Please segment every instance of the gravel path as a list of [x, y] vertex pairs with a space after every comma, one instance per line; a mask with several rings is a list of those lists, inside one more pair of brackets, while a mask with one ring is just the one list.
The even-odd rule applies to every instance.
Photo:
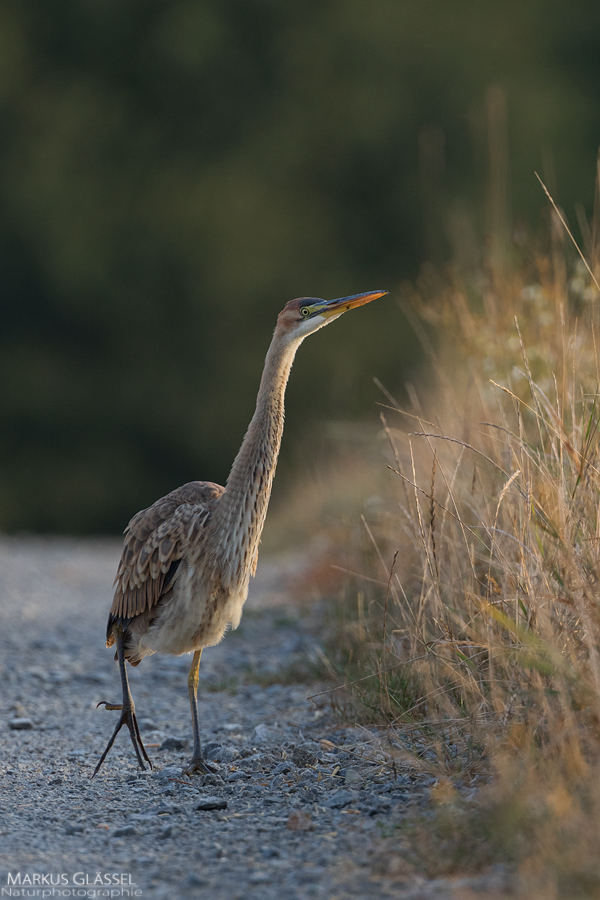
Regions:
[[101, 772], [92, 782], [90, 775], [119, 714], [95, 708], [99, 700], [120, 700], [118, 669], [102, 640], [121, 543], [116, 541], [24, 538], [0, 538], [0, 777], [2, 786], [0, 828], [0, 886], [3, 896], [136, 896], [146, 898], [210, 898], [214, 900], [303, 900], [307, 898], [444, 898], [499, 896], [503, 885], [502, 873], [478, 879], [436, 880], [403, 876], [400, 856], [381, 855], [381, 838], [411, 807], [427, 806], [432, 778], [406, 773], [395, 776], [383, 765], [363, 760], [373, 757], [373, 736], [366, 730], [345, 727], [331, 713], [326, 698], [306, 699], [320, 687], [290, 682], [290, 674], [308, 666], [314, 643], [296, 610], [285, 604], [285, 580], [299, 563], [291, 558], [262, 562], [239, 630], [203, 654], [200, 670], [200, 715], [205, 755], [218, 766], [218, 776], [190, 779], [180, 773], [190, 755], [191, 728], [186, 681], [189, 658], [151, 657], [128, 673], [140, 723], [154, 770], [140, 772], [126, 731], [122, 731]]

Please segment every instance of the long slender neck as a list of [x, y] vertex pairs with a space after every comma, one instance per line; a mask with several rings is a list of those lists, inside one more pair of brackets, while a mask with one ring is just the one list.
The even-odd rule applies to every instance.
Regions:
[[210, 552], [223, 580], [231, 586], [246, 583], [255, 570], [259, 544], [265, 520], [282, 437], [284, 422], [284, 396], [295, 353], [301, 341], [287, 342], [276, 332], [268, 351], [257, 398], [256, 409], [229, 475], [225, 491], [214, 512], [210, 524]]

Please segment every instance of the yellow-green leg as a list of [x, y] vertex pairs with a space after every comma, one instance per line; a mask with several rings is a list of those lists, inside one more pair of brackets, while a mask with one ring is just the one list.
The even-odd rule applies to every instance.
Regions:
[[194, 744], [193, 757], [189, 764], [184, 770], [183, 774], [190, 776], [196, 774], [209, 774], [216, 771], [213, 767], [209, 766], [205, 761], [202, 754], [199, 730], [199, 722], [198, 713], [197, 696], [199, 681], [199, 666], [201, 658], [202, 650], [196, 650], [194, 654], [188, 677], [188, 690], [190, 701], [193, 728]]

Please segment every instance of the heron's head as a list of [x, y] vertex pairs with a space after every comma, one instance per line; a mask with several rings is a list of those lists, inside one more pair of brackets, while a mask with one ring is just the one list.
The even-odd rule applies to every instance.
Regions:
[[292, 339], [301, 339], [333, 321], [346, 312], [356, 307], [364, 305], [388, 293], [387, 291], [372, 291], [327, 301], [319, 298], [308, 297], [295, 299], [288, 302], [278, 317], [276, 332]]

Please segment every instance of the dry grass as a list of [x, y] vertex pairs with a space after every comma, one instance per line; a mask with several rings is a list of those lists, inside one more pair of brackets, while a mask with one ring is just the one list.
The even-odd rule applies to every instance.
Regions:
[[[428, 273], [404, 297], [426, 349], [432, 379], [421, 400], [413, 390], [408, 410], [387, 396], [382, 417], [382, 436], [388, 446], [389, 475], [380, 510], [363, 516], [362, 528], [339, 526], [333, 542], [338, 582], [321, 585], [331, 599], [329, 661], [347, 687], [332, 694], [339, 707], [356, 718], [386, 725], [392, 757], [438, 773], [452, 800], [425, 830], [440, 852], [427, 851], [425, 864], [432, 871], [474, 868], [493, 858], [515, 860], [524, 897], [600, 897], [600, 365], [600, 296], [582, 261], [569, 261], [555, 220], [549, 248], [525, 247], [520, 264], [466, 278], [453, 274], [443, 281]], [[490, 782], [474, 805], [463, 806], [451, 788], [482, 777]], [[587, 252], [597, 271], [597, 235], [589, 230]], [[448, 851], [448, 822], [461, 852]], [[324, 566], [318, 564], [313, 581], [318, 584]]]

